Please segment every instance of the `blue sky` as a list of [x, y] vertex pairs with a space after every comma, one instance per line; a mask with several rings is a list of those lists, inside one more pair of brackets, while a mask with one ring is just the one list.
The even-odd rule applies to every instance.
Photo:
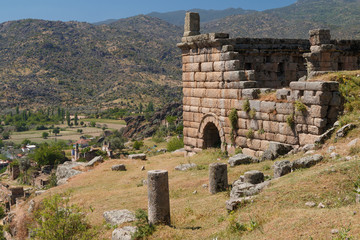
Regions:
[[66, 21], [73, 20], [91, 22], [95, 22], [110, 19], [115, 19], [128, 17], [140, 14], [146, 14], [153, 11], [162, 12], [181, 10], [186, 10], [194, 8], [209, 9], [214, 9], [239, 8], [261, 10], [275, 8], [289, 5], [297, 1], [295, 0], [178, 0], [174, 1], [168, 0], [0, 0], [0, 22], [29, 18], [52, 20], [59, 20]]

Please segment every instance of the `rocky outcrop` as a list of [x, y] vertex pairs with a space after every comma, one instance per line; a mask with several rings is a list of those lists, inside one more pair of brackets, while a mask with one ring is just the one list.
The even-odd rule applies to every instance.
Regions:
[[153, 135], [156, 131], [160, 125], [163, 120], [168, 116], [176, 116], [178, 120], [182, 120], [182, 103], [172, 103], [167, 105], [159, 111], [154, 113], [154, 115], [147, 121], [143, 115], [137, 116], [132, 116], [125, 118], [126, 124], [127, 126], [124, 128], [123, 133], [125, 137], [130, 138], [139, 139], [149, 137]]
[[61, 185], [67, 182], [67, 180], [71, 177], [82, 173], [82, 171], [76, 170], [72, 168], [79, 167], [83, 167], [86, 165], [85, 163], [68, 161], [64, 163], [59, 165], [58, 166], [56, 172], [57, 181], [57, 185]]

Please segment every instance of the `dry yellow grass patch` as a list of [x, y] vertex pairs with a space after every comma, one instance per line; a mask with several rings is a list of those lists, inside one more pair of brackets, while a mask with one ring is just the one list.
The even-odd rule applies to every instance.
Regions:
[[[247, 223], [252, 219], [260, 224], [260, 228], [251, 232], [235, 233], [229, 231], [229, 215], [225, 208], [225, 202], [230, 197], [228, 192], [212, 195], [201, 186], [208, 183], [208, 164], [219, 161], [220, 153], [214, 150], [208, 150], [190, 158], [186, 158], [181, 154], [173, 154], [169, 153], [149, 158], [148, 162], [123, 159], [106, 161], [90, 171], [74, 177], [70, 180], [68, 184], [51, 189], [45, 194], [34, 199], [38, 202], [48, 195], [71, 190], [72, 196], [71, 201], [86, 208], [92, 207], [94, 211], [89, 213], [89, 218], [92, 224], [102, 226], [104, 222], [102, 212], [117, 209], [128, 209], [134, 211], [139, 208], [147, 209], [147, 186], [140, 186], [141, 181], [147, 178], [147, 170], [164, 169], [169, 171], [170, 198], [172, 227], [164, 226], [159, 226], [151, 239], [212, 239], [218, 237], [218, 239], [295, 239], [331, 239], [331, 229], [336, 228], [346, 227], [351, 223], [351, 236], [360, 236], [360, 206], [355, 205], [352, 191], [352, 184], [349, 178], [356, 176], [359, 165], [357, 160], [346, 162], [325, 159], [324, 162], [310, 169], [297, 171], [273, 181], [270, 186], [254, 199], [254, 203], [243, 206], [234, 214], [238, 222]], [[228, 168], [229, 182], [231, 183], [246, 171], [251, 170], [259, 170], [272, 176], [272, 160], [260, 163]], [[183, 172], [173, 170], [175, 166], [189, 162], [197, 163], [200, 168]], [[304, 206], [307, 201], [321, 202], [326, 205], [326, 209], [311, 208]], [[124, 163], [128, 170], [124, 172], [114, 172], [110, 169], [113, 164]], [[102, 237], [109, 239], [112, 231], [102, 227], [103, 231]], [[146, 166], [146, 171], [140, 171], [142, 164]], [[192, 194], [196, 189], [198, 194]], [[220, 162], [227, 162], [223, 158]]]

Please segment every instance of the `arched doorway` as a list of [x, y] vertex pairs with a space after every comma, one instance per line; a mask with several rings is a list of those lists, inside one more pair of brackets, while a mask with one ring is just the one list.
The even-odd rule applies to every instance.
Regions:
[[221, 140], [218, 129], [217, 129], [216, 125], [212, 122], [208, 122], [205, 127], [203, 131], [203, 149], [212, 148], [221, 148]]

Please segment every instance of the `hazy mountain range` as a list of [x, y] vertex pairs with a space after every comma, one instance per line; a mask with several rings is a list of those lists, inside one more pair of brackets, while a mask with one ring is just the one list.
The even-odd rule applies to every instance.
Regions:
[[[18, 105], [29, 108], [60, 105], [87, 110], [93, 110], [102, 107], [119, 106], [133, 106], [151, 101], [158, 105], [181, 98], [181, 72], [180, 53], [175, 44], [181, 40], [183, 29], [182, 27], [185, 11], [177, 11], [166, 13], [155, 13], [117, 20], [112, 20], [96, 24], [38, 20], [20, 20], [0, 24], [0, 105], [3, 110]], [[206, 10], [192, 10], [200, 12], [202, 21], [202, 32], [228, 32], [234, 37], [308, 38], [308, 30], [321, 27], [330, 29], [334, 38], [360, 39], [360, 0], [299, 0], [298, 2], [287, 7], [258, 12], [239, 9], [228, 9], [220, 11]]]

